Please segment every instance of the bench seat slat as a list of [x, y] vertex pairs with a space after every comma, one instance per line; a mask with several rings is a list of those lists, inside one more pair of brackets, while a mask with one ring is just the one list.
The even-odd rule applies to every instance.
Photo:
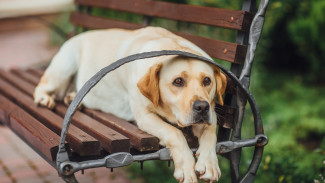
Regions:
[[[108, 129], [107, 132], [103, 132], [102, 134], [110, 132], [110, 128], [124, 135], [129, 138], [131, 143], [132, 147], [139, 151], [150, 151], [159, 149], [159, 140], [155, 137], [144, 132], [140, 130], [134, 125], [126, 121], [109, 114], [98, 111], [85, 108], [83, 111], [91, 117], [89, 117], [77, 110], [72, 119], [76, 119], [80, 123], [86, 122], [90, 126], [82, 128], [85, 130], [89, 128], [94, 128], [97, 132], [97, 130], [102, 131]], [[31, 85], [32, 84], [34, 88], [43, 72], [35, 69], [30, 69], [29, 72], [19, 71], [15, 71], [18, 75], [22, 75], [26, 76], [32, 80]], [[65, 115], [66, 107], [61, 104], [57, 104], [59, 105], [55, 107], [55, 111], [61, 115], [61, 116]], [[93, 118], [97, 120], [107, 126], [100, 126], [100, 128], [97, 124], [95, 128], [91, 126], [93, 125], [88, 122], [95, 121], [91, 118]], [[124, 145], [119, 143], [119, 147]], [[118, 151], [112, 150], [116, 153]], [[116, 135], [113, 136], [116, 137]]]
[[129, 137], [133, 146], [137, 147], [136, 149], [140, 151], [149, 151], [158, 150], [159, 148], [159, 142], [158, 138], [155, 137], [146, 133], [146, 132], [142, 131], [134, 125], [122, 119], [118, 118], [113, 115], [98, 111], [85, 108], [84, 112], [99, 121], [115, 130], [116, 130], [128, 137]]
[[[37, 119], [50, 129], [54, 131], [58, 136], [61, 132], [61, 128], [63, 120], [62, 118], [53, 112], [45, 108], [39, 107], [34, 103], [32, 98], [13, 86], [13, 85], [2, 79], [4, 78], [9, 79], [11, 78], [9, 72], [0, 72], [0, 75], [2, 78], [0, 78], [0, 90], [2, 94], [9, 98], [16, 103], [17, 103], [30, 113]], [[71, 125], [69, 131], [67, 135], [67, 140], [71, 148], [82, 156], [91, 155], [98, 155], [100, 152], [100, 145], [98, 141], [94, 138], [73, 125]], [[23, 87], [26, 84], [21, 83]]]
[[243, 31], [248, 31], [252, 17], [250, 13], [244, 11], [240, 11], [217, 8], [198, 6], [179, 4], [164, 2], [151, 1], [139, 0], [76, 0], [77, 4], [96, 7], [106, 8], [116, 10], [123, 11], [155, 17], [165, 18], [169, 19], [202, 24], [223, 27], [221, 28], [226, 28]]
[[[74, 124], [100, 141], [102, 147], [107, 151], [111, 153], [122, 152], [129, 152], [130, 148], [130, 139], [117, 132], [88, 116], [84, 114], [79, 111], [76, 111], [72, 118], [72, 124]], [[67, 110], [67, 108], [64, 104], [60, 103], [57, 103], [55, 107], [55, 112], [64, 117]]]
[[55, 161], [56, 155], [58, 149], [59, 141], [60, 137], [46, 127], [33, 117], [18, 106], [0, 94], [0, 109], [6, 116], [7, 122], [9, 127], [17, 133], [29, 143], [35, 147], [43, 154], [44, 154], [47, 159], [51, 161]]
[[[124, 136], [94, 120], [86, 115], [81, 113], [82, 112], [77, 111], [73, 118], [72, 123], [76, 126], [97, 139], [98, 139], [104, 149], [111, 153], [118, 152], [129, 152], [130, 144], [129, 139]], [[35, 86], [35, 85], [29, 83], [20, 78], [14, 74], [9, 73], [10, 78], [19, 87], [24, 84], [20, 89], [27, 93], [28, 95], [32, 96]], [[67, 107], [61, 103], [57, 103], [54, 109], [61, 117], [64, 117]]]
[[33, 75], [31, 75], [31, 74], [27, 72], [27, 70], [18, 69], [15, 69], [11, 70], [11, 72], [19, 76], [28, 82], [33, 84], [35, 85], [39, 82], [40, 78], [33, 77]]
[[[185, 38], [192, 42], [201, 48], [205, 51], [212, 57], [239, 64], [242, 64], [244, 60], [247, 47], [244, 45], [223, 41], [211, 39], [189, 34], [180, 32], [174, 32], [175, 34]], [[106, 18], [92, 16], [85, 13], [81, 13], [73, 12], [70, 18], [72, 23], [78, 26], [82, 26], [87, 28], [94, 29], [118, 28], [131, 29], [131, 30], [140, 28], [144, 27], [143, 25], [113, 20]]]

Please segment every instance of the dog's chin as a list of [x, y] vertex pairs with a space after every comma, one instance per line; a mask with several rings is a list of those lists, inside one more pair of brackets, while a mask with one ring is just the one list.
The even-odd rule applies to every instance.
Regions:
[[178, 121], [177, 120], [177, 125], [182, 128], [190, 126], [192, 124], [186, 124], [186, 125]]
[[192, 125], [196, 125], [207, 124], [211, 124], [210, 121], [210, 117], [207, 115], [203, 116], [194, 116], [194, 118], [192, 120]]
[[210, 123], [208, 121], [204, 120], [201, 120], [197, 121], [191, 124], [194, 125], [204, 125], [202, 124], [206, 125], [209, 125]]
[[205, 119], [201, 118], [203, 119], [198, 119], [194, 121], [194, 120], [190, 123], [186, 124], [180, 123], [182, 122], [177, 121], [177, 125], [182, 128], [191, 126], [202, 125], [208, 125], [212, 124], [208, 121], [210, 120]]
[[208, 115], [194, 115], [192, 114], [191, 116], [184, 119], [176, 120], [175, 119], [174, 124], [176, 124], [181, 128], [192, 126], [201, 125], [209, 125], [211, 124], [210, 120], [210, 116]]

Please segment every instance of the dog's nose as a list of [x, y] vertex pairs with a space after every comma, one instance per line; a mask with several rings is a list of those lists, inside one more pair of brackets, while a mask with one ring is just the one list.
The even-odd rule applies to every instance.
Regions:
[[198, 100], [194, 102], [193, 106], [193, 110], [196, 112], [201, 114], [202, 115], [206, 114], [209, 110], [209, 103], [205, 101], [200, 101]]

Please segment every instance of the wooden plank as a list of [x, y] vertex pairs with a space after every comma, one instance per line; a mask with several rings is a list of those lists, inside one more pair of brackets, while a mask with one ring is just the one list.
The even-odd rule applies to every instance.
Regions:
[[76, 3], [81, 5], [98, 7], [111, 9], [116, 10], [129, 12], [154, 17], [164, 18], [174, 20], [196, 23], [215, 26], [237, 30], [244, 31], [248, 31], [251, 21], [253, 17], [252, 14], [244, 11], [240, 11], [217, 8], [198, 6], [179, 4], [164, 2], [155, 1], [133, 0], [76, 0]]
[[106, 18], [92, 16], [85, 13], [83, 13], [73, 12], [70, 17], [70, 19], [71, 23], [76, 24], [74, 25], [85, 27], [91, 29], [98, 29], [117, 28], [129, 29], [131, 30], [141, 28], [145, 26], [143, 25], [126, 22], [118, 21]]
[[39, 82], [40, 78], [35, 77], [26, 71], [21, 69], [15, 69], [10, 71], [24, 79], [25, 80], [36, 85]]
[[[185, 33], [178, 32], [174, 32], [175, 34], [185, 38], [192, 42], [201, 48], [206, 52], [212, 57], [234, 63], [238, 64], [242, 64], [244, 61], [247, 47], [245, 45], [241, 45], [234, 43], [211, 39], [189, 34]], [[71, 22], [76, 25], [81, 26], [92, 29], [118, 28], [131, 29], [131, 30], [143, 27], [143, 25], [141, 25], [113, 20], [106, 18], [96, 17], [83, 13], [78, 13], [76, 12], [71, 14]]]
[[[53, 112], [43, 107], [39, 107], [34, 103], [32, 98], [13, 86], [13, 85], [3, 79], [4, 78], [8, 79], [10, 72], [0, 72], [0, 76], [3, 78], [0, 78], [0, 92], [13, 101], [21, 106], [30, 113], [37, 119], [50, 129], [54, 131], [56, 134], [60, 135], [62, 126], [63, 119], [59, 116]], [[98, 155], [100, 152], [100, 145], [98, 141], [88, 134], [73, 125], [70, 125], [69, 131], [67, 135], [67, 140], [71, 148], [82, 156], [89, 155]], [[19, 83], [23, 86], [26, 85], [23, 83]]]
[[[130, 146], [130, 139], [117, 132], [97, 121], [84, 114], [77, 110], [72, 119], [72, 124], [73, 124], [87, 133], [99, 140], [101, 146], [107, 151], [111, 153], [120, 152], [129, 152]], [[25, 92], [29, 95], [32, 96], [35, 86], [35, 84], [28, 83], [18, 76], [14, 74], [9, 73], [9, 77], [11, 82], [17, 87]], [[63, 103], [57, 103], [54, 109], [54, 111], [64, 118], [67, 108]], [[37, 78], [29, 73], [25, 73], [24, 76], [26, 76], [36, 82]]]
[[131, 142], [131, 143], [137, 150], [141, 151], [145, 151], [158, 150], [159, 148], [159, 139], [141, 130], [137, 127], [129, 122], [119, 118], [111, 114], [106, 113], [99, 111], [89, 109], [85, 108], [84, 111], [87, 115], [88, 114], [95, 119], [102, 122], [102, 123], [119, 132], [130, 138]]
[[1, 123], [7, 125], [5, 126], [10, 126], [10, 119], [5, 110], [6, 109], [6, 105], [3, 109], [2, 106], [0, 106], [0, 122], [3, 122]]
[[55, 161], [59, 143], [60, 137], [56, 134], [50, 130], [37, 120], [26, 112], [21, 108], [0, 94], [0, 109], [7, 117], [5, 118], [9, 119], [10, 123], [9, 127], [17, 133], [29, 143], [33, 146], [47, 158], [52, 161]]
[[[72, 118], [72, 123], [74, 124], [86, 132], [90, 134], [96, 138], [101, 142], [101, 146], [107, 151], [111, 153], [122, 152], [129, 152], [130, 148], [130, 139], [106, 126], [92, 118], [91, 118], [85, 114], [77, 110]], [[55, 107], [55, 112], [62, 116], [62, 117], [65, 116], [66, 110], [67, 112], [67, 108], [64, 104], [60, 103], [57, 103]]]
[[[45, 70], [46, 69], [34, 68], [29, 68], [31, 69], [27, 69], [26, 72], [39, 77], [36, 78], [39, 80], [42, 75], [44, 74]], [[38, 82], [37, 80], [37, 82], [36, 85]]]
[[245, 59], [245, 56], [247, 48], [245, 45], [241, 45], [234, 43], [206, 38], [180, 32], [176, 32], [174, 33], [189, 40], [205, 51], [212, 57], [223, 60], [238, 64], [243, 64]]
[[[142, 131], [134, 125], [122, 119], [116, 117], [110, 114], [94, 110], [88, 109], [84, 109], [84, 112], [93, 118], [99, 121], [106, 126], [124, 135], [129, 138], [130, 138], [131, 146], [139, 151], [144, 151], [159, 150], [159, 139]], [[38, 71], [31, 69], [33, 70], [29, 70], [29, 73], [25, 73], [25, 75], [29, 75], [28, 77], [32, 78], [35, 81], [39, 78], [43, 71]], [[78, 116], [79, 121], [91, 121], [94, 119], [84, 117], [78, 110], [74, 116]], [[61, 115], [65, 113], [66, 107], [65, 109], [60, 105], [55, 108], [56, 112], [60, 113]], [[37, 82], [32, 82], [33, 85], [37, 85], [38, 81]], [[95, 129], [101, 128], [106, 129], [103, 127], [96, 127]], [[90, 127], [85, 127], [88, 128]]]

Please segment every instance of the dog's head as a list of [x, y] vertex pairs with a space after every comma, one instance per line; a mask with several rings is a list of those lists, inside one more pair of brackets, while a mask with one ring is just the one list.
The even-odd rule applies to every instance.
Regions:
[[226, 77], [219, 69], [202, 61], [178, 56], [168, 60], [169, 61], [153, 65], [138, 83], [138, 87], [141, 93], [151, 101], [153, 105], [152, 111], [156, 112], [160, 116], [171, 122], [183, 127], [191, 125], [204, 123], [211, 124], [211, 120], [215, 119], [215, 114], [214, 110], [215, 104], [214, 99], [217, 94], [217, 96], [220, 104], [223, 105], [223, 101], [222, 96], [225, 91], [227, 82]]

